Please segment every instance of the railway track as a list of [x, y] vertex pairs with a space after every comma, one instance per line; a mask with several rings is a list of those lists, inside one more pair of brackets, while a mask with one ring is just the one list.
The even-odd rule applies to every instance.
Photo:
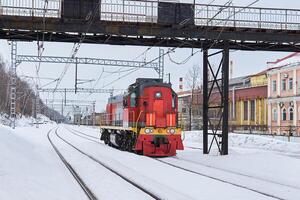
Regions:
[[[249, 178], [251, 178], [262, 181], [275, 184], [282, 186], [283, 186], [295, 189], [300, 191], [300, 187], [298, 187], [291, 185], [279, 183], [275, 181], [267, 180], [262, 178], [249, 175], [237, 172], [230, 170], [225, 169], [218, 167], [213, 166], [204, 164], [202, 163], [197, 162], [186, 159], [178, 158], [179, 157], [175, 157], [172, 159], [176, 159], [191, 163], [199, 165], [210, 168], [226, 172], [237, 175], [242, 176]], [[194, 149], [202, 150], [202, 148], [201, 148], [186, 146], [187, 148]], [[280, 155], [282, 155], [281, 153]], [[288, 154], [287, 156], [289, 156]]]
[[[161, 198], [152, 192], [148, 190], [144, 187], [136, 183], [128, 178], [117, 171], [113, 169], [106, 164], [100, 160], [85, 152], [84, 152], [59, 135], [57, 131], [57, 129], [55, 132], [57, 137], [59, 138], [65, 143], [74, 149], [79, 152], [83, 155], [89, 158], [95, 162], [102, 166], [114, 174], [118, 176], [127, 182], [156, 200], [161, 200]], [[86, 138], [87, 134], [82, 134], [85, 136], [81, 136], [78, 134], [74, 133], [75, 131], [72, 131], [70, 129], [66, 129], [68, 130], [72, 133], [87, 140], [89, 140], [103, 145], [105, 145], [101, 143], [87, 137]], [[76, 131], [77, 132], [79, 132], [80, 131]]]
[[[165, 164], [178, 169], [191, 173], [208, 178], [221, 182], [232, 185], [233, 186], [248, 190], [259, 194], [264, 196], [280, 200], [285, 200], [285, 199], [268, 193], [264, 192], [245, 186], [234, 183], [220, 178], [218, 178], [202, 173], [188, 169], [182, 166], [177, 165], [161, 160], [162, 159], [152, 158], [157, 161]], [[68, 130], [73, 134], [74, 134], [84, 139], [92, 141], [102, 145], [105, 145], [100, 142], [89, 138], [94, 138], [80, 131], [76, 130], [73, 130], [73, 128], [71, 132], [69, 128]], [[195, 163], [206, 167], [207, 167], [224, 171], [228, 172], [227, 171], [227, 170], [220, 169], [215, 167], [211, 166], [204, 165], [200, 163]], [[238, 173], [235, 173], [231, 171], [228, 171], [229, 172], [234, 174], [256, 179], [256, 177], [254, 177]], [[278, 183], [262, 179], [257, 179], [259, 180], [276, 184], [278, 184]], [[201, 151], [201, 148], [193, 147], [189, 147], [187, 148], [196, 149], [200, 149]], [[282, 184], [279, 184], [280, 185], [288, 187], [290, 187], [290, 186]], [[298, 189], [299, 188], [293, 187], [294, 189]]]
[[198, 175], [215, 180], [221, 182], [232, 185], [236, 187], [242, 188], [259, 194], [263, 195], [267, 197], [269, 197], [280, 200], [285, 200], [285, 199], [280, 197], [274, 196], [274, 195], [259, 191], [255, 189], [253, 189], [249, 187], [240, 185], [223, 179], [218, 178], [202, 173], [191, 170], [184, 167], [180, 166], [164, 161], [163, 160], [154, 158], [157, 161], [173, 167]]
[[68, 127], [69, 128], [65, 127], [67, 129], [70, 131], [70, 130], [74, 132], [76, 132], [89, 138], [91, 138], [95, 139], [100, 140], [100, 137], [93, 136], [82, 132]]
[[[55, 129], [51, 129], [47, 134], [48, 139], [50, 143], [57, 155], [58, 155], [60, 159], [71, 174], [80, 186], [84, 193], [85, 193], [89, 200], [98, 200], [96, 196], [94, 194], [85, 183], [79, 175], [75, 170], [68, 162], [65, 158], [60, 152], [57, 147], [54, 143], [50, 136], [50, 133]], [[55, 133], [57, 133], [57, 129], [59, 128], [56, 128]]]
[[68, 130], [72, 133], [80, 137], [84, 137], [83, 138], [91, 141], [95, 141], [99, 142], [100, 144], [99, 139], [100, 141], [100, 137], [92, 136], [88, 134], [82, 132], [74, 129], [65, 127], [67, 130]]

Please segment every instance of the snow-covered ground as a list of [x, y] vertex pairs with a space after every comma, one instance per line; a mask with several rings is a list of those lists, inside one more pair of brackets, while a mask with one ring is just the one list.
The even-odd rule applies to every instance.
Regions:
[[[269, 199], [300, 199], [300, 143], [287, 142], [268, 137], [252, 135], [231, 134], [229, 138], [229, 156], [220, 156], [216, 154], [214, 149], [211, 155], [202, 155], [202, 132], [185, 132], [185, 151], [179, 151], [176, 157], [155, 159], [120, 151], [104, 145], [99, 140], [99, 129], [90, 127], [49, 124], [43, 124], [39, 129], [29, 126], [18, 127], [15, 131], [0, 124], [0, 199], [86, 199], [85, 194], [55, 153], [48, 140], [47, 133], [51, 130], [50, 136], [58, 148], [98, 199], [106, 199], [110, 200], [121, 199], [135, 200], [146, 199], [152, 199], [150, 196], [110, 171], [74, 149], [58, 138], [55, 133], [56, 126], [58, 135], [88, 154], [142, 187], [154, 193], [162, 199], [226, 199], [230, 200]], [[91, 136], [80, 137], [81, 132]]]

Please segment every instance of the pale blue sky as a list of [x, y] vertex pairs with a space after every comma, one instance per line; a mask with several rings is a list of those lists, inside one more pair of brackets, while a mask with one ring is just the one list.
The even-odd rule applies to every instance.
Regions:
[[[233, 76], [236, 77], [256, 73], [267, 68], [266, 62], [271, 61], [289, 54], [284, 52], [257, 52], [235, 51], [230, 53], [230, 59], [234, 64], [234, 69]], [[101, 58], [124, 59], [131, 60], [142, 53], [148, 47], [116, 46], [83, 44], [76, 56]], [[171, 79], [176, 91], [178, 88], [178, 81], [179, 77], [185, 77], [189, 68], [196, 64], [202, 66], [202, 53], [198, 53], [193, 57], [185, 65], [177, 65], [171, 62], [167, 55], [165, 58], [165, 73], [171, 73]], [[139, 77], [155, 77], [158, 75], [152, 70], [140, 70], [116, 82], [107, 88], [119, 88], [124, 89]], [[68, 56], [70, 55], [73, 44], [63, 43], [46, 43], [44, 55], [63, 56]], [[292, 8], [300, 9], [300, 0], [260, 0], [255, 6], [263, 7]], [[79, 78], [84, 79], [97, 79], [102, 71], [102, 66], [97, 66], [81, 65], [79, 68]], [[48, 77], [57, 78], [62, 71], [65, 65], [51, 64], [41, 64], [40, 77]], [[70, 99], [76, 99], [97, 100], [97, 111], [103, 110], [108, 96], [104, 94], [87, 96], [86, 94], [76, 95], [71, 94]], [[27, 43], [23, 42], [19, 43], [18, 54], [30, 54], [37, 55], [37, 47], [36, 42]], [[74, 66], [71, 65], [65, 77], [61, 83], [60, 87], [74, 87]], [[31, 76], [35, 74], [35, 65], [24, 63], [19, 66], [18, 71], [18, 75], [27, 75]], [[174, 60], [179, 61], [183, 60], [191, 54], [191, 49], [178, 49], [171, 56]], [[0, 53], [5, 60], [10, 61], [10, 48], [7, 41], [0, 40]], [[103, 76], [108, 78], [101, 80], [96, 88], [99, 88], [113, 80], [118, 79], [123, 73], [111, 75], [108, 73], [104, 73]], [[146, 58], [149, 60], [158, 56], [158, 48], [152, 48], [147, 54]], [[246, 6], [254, 0], [233, 0], [234, 5]], [[216, 0], [213, 4], [223, 4], [228, 0]], [[119, 69], [115, 67], [107, 68], [106, 66], [105, 71], [112, 71]], [[52, 96], [43, 95], [43, 98], [52, 98]], [[204, 3], [210, 2], [211, 0], [200, 1]], [[42, 81], [42, 85], [46, 84], [49, 81]], [[57, 99], [62, 97], [56, 94]], [[48, 87], [54, 87], [54, 84]], [[90, 86], [88, 83], [86, 86]]]

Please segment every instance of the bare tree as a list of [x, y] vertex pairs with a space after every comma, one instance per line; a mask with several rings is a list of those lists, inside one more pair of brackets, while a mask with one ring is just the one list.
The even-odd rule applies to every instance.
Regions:
[[200, 94], [201, 96], [201, 85], [202, 75], [201, 71], [200, 66], [196, 65], [192, 65], [194, 66], [189, 70], [187, 75], [186, 76], [187, 85], [189, 88], [191, 92], [191, 97], [189, 103], [188, 101], [189, 117], [189, 130], [193, 129], [192, 128], [192, 125], [193, 115], [196, 109], [198, 109], [194, 106], [199, 106], [199, 101], [198, 103], [199, 97]]

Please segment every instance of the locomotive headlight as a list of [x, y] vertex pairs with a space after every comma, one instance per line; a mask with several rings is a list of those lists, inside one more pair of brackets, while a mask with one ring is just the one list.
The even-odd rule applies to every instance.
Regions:
[[176, 130], [175, 132], [175, 129], [169, 129], [169, 133], [174, 134], [175, 134]]
[[151, 133], [151, 129], [147, 128], [145, 130], [146, 135], [147, 134]]
[[161, 98], [162, 97], [162, 93], [160, 92], [156, 92], [155, 94], [155, 98]]

